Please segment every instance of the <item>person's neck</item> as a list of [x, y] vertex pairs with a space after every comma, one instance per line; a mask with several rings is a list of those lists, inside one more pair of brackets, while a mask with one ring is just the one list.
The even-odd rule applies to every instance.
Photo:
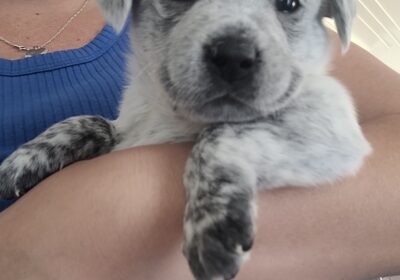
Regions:
[[[85, 0], [32, 0], [28, 1], [16, 0], [1, 0], [0, 19], [0, 36], [1, 36], [14, 43], [28, 47], [42, 44], [48, 40], [60, 29], [83, 4]], [[87, 6], [82, 12], [74, 21], [69, 24], [62, 34], [47, 46], [48, 51], [53, 51], [77, 48], [82, 46], [89, 42], [101, 29], [104, 25], [104, 20], [101, 15], [94, 0], [90, 0]], [[0, 58], [15, 59], [22, 58], [24, 54], [0, 41]]]

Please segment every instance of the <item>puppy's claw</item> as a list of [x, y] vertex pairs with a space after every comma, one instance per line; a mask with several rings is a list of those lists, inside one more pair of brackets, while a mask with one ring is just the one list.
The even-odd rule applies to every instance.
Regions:
[[22, 196], [32, 188], [36, 183], [40, 181], [40, 177], [35, 175], [28, 172], [28, 170], [23, 173], [18, 172], [14, 165], [10, 164], [9, 165], [4, 162], [0, 167], [0, 200], [8, 200], [18, 198]]
[[227, 280], [235, 278], [241, 266], [247, 259], [253, 243], [254, 232], [251, 219], [247, 218], [243, 220], [227, 216], [224, 220], [207, 225], [199, 231], [191, 229], [191, 233], [196, 232], [194, 235], [185, 237], [184, 249], [184, 253], [188, 261], [193, 274], [197, 280]]

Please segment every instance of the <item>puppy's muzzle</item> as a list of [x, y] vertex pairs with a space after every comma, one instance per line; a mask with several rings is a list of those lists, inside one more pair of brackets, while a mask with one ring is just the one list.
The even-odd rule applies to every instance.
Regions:
[[255, 44], [252, 40], [238, 36], [230, 35], [222, 37], [214, 38], [209, 44], [205, 46], [204, 52], [205, 54], [204, 58], [206, 66], [212, 77], [217, 82], [221, 82], [238, 87], [246, 87], [254, 78], [258, 71], [259, 57], [259, 53]]

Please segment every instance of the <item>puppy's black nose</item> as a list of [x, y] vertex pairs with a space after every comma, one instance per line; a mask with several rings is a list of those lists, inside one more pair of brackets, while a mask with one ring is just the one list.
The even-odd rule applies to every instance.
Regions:
[[218, 38], [205, 48], [205, 58], [206, 62], [211, 69], [214, 69], [214, 73], [227, 82], [232, 83], [252, 78], [255, 74], [257, 63], [257, 50], [254, 43], [247, 39], [231, 36]]

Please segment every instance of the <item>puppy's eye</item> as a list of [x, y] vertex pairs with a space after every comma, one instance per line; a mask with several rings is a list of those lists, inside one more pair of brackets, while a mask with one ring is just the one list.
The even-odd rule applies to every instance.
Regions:
[[276, 0], [276, 7], [279, 12], [289, 13], [293, 13], [297, 11], [301, 6], [300, 0]]

